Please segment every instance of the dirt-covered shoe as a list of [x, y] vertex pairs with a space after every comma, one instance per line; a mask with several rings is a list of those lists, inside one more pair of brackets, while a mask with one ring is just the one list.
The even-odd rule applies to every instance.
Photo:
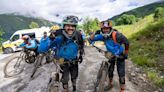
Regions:
[[63, 85], [63, 92], [68, 92], [68, 85]]
[[121, 84], [120, 87], [120, 92], [124, 92], [125, 88], [125, 84]]
[[76, 86], [73, 86], [73, 92], [76, 92]]
[[120, 92], [125, 92], [124, 89], [121, 89]]
[[113, 83], [110, 83], [110, 84], [106, 86], [104, 90], [107, 91], [113, 88]]

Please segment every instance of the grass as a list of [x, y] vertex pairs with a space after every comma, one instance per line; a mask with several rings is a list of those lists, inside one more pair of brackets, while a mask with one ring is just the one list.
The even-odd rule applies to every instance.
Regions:
[[160, 48], [164, 48], [164, 39], [163, 39], [159, 41]]
[[156, 85], [160, 87], [163, 87], [164, 83], [164, 78], [161, 78], [157, 72], [155, 71], [147, 71], [147, 75], [149, 79], [150, 81], [151, 79], [151, 83], [152, 82]]
[[153, 14], [152, 14], [148, 16], [147, 16], [143, 19], [142, 19], [134, 24], [132, 25], [125, 25], [117, 26], [113, 27], [117, 29], [127, 37], [130, 38], [132, 34], [134, 34], [138, 32], [145, 27], [153, 22]]
[[137, 65], [150, 67], [154, 67], [156, 66], [155, 61], [156, 63], [157, 52], [159, 48], [157, 46], [158, 43], [152, 40], [147, 40], [143, 41], [131, 41], [130, 50], [129, 54], [133, 62], [134, 61]]
[[0, 53], [2, 53], [2, 47], [0, 45]]
[[[164, 60], [163, 62], [164, 56], [164, 19], [162, 19], [159, 21], [154, 21], [153, 16], [153, 14], [151, 14], [138, 22], [132, 25], [125, 25], [113, 27], [117, 29], [127, 37], [130, 41], [130, 45], [129, 56], [134, 63], [142, 67], [144, 67], [145, 71], [147, 74], [148, 79], [150, 80], [156, 85], [160, 87], [164, 86], [164, 78], [159, 77], [164, 75], [159, 75], [160, 71], [163, 71], [164, 69]], [[148, 69], [152, 69], [156, 71], [151, 71]]]
[[[163, 59], [161, 59], [164, 54], [164, 20], [162, 20], [151, 24], [149, 24], [144, 28], [136, 33], [131, 35], [130, 42], [131, 40], [130, 51], [130, 56], [133, 62], [142, 67], [146, 68], [147, 75], [149, 80], [150, 80], [156, 85], [160, 87], [164, 86], [164, 78], [160, 78], [160, 75], [158, 73], [163, 70], [163, 67], [160, 67], [161, 65], [164, 66], [164, 64]], [[156, 71], [150, 71], [147, 69], [152, 68]], [[161, 76], [163, 76], [162, 74]]]

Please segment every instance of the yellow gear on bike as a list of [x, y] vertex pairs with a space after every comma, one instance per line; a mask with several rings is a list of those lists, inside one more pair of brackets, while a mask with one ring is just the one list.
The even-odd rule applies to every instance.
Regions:
[[64, 63], [64, 58], [60, 58], [58, 62], [59, 62], [60, 65], [63, 65]]
[[53, 62], [56, 63], [60, 63], [58, 64], [62, 65], [66, 62], [64, 62], [64, 58], [60, 58], [58, 59], [54, 59]]
[[55, 25], [50, 28], [50, 32], [52, 32], [53, 30], [53, 32], [60, 29], [61, 28], [57, 25]]

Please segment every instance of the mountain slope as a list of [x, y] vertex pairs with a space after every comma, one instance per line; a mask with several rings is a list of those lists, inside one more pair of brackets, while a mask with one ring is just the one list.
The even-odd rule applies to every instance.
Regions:
[[4, 31], [4, 35], [1, 37], [4, 39], [8, 39], [16, 30], [27, 29], [28, 29], [31, 22], [35, 22], [39, 24], [38, 25], [41, 27], [42, 26], [51, 26], [55, 24], [56, 24], [56, 23], [48, 21], [43, 19], [39, 19], [27, 17], [18, 15], [8, 14], [9, 15], [5, 14], [1, 14], [0, 17], [0, 26], [3, 30]]
[[123, 13], [119, 15], [115, 16], [111, 18], [110, 19], [110, 20], [114, 20], [114, 21], [118, 18], [124, 14], [130, 14], [134, 15], [139, 18], [142, 18], [153, 13], [154, 13], [155, 9], [158, 7], [164, 7], [164, 1], [160, 1], [162, 2], [158, 2], [143, 6], [129, 11]]
[[152, 82], [158, 86], [162, 87], [164, 90], [164, 78], [161, 76], [164, 76], [164, 57], [164, 18], [163, 20], [161, 19], [160, 21], [150, 24], [146, 27], [135, 34], [132, 35], [130, 39], [131, 43], [130, 50], [130, 57], [136, 64], [145, 68], [147, 75], [147, 76], [151, 81]]

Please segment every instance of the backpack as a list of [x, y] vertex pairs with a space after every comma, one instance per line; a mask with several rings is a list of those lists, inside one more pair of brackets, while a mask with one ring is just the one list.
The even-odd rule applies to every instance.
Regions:
[[60, 30], [60, 32], [59, 32], [55, 35], [60, 35], [62, 36], [64, 41], [63, 42], [60, 47], [58, 47], [56, 52], [56, 56], [60, 58], [63, 58], [69, 61], [77, 59], [78, 52], [79, 50], [83, 50], [83, 44], [84, 46], [83, 41], [81, 34], [78, 32], [76, 30], [71, 38], [69, 37], [68, 36], [65, 32], [64, 30]]
[[49, 43], [50, 41], [48, 37], [46, 39], [42, 38], [41, 38], [39, 46], [38, 45], [38, 50], [37, 50], [39, 53], [43, 53], [48, 51], [49, 47]]
[[112, 33], [112, 38], [115, 44], [117, 43], [116, 34], [118, 32], [114, 31]]
[[[106, 41], [106, 47], [108, 51], [112, 52], [112, 54], [114, 54], [114, 55], [119, 55], [123, 53], [124, 49], [123, 46], [122, 46], [117, 42], [116, 35], [117, 34], [117, 30], [113, 30], [113, 32], [112, 33], [111, 36], [112, 36], [112, 40], [108, 40], [108, 41]], [[112, 41], [113, 40], [113, 41]]]

